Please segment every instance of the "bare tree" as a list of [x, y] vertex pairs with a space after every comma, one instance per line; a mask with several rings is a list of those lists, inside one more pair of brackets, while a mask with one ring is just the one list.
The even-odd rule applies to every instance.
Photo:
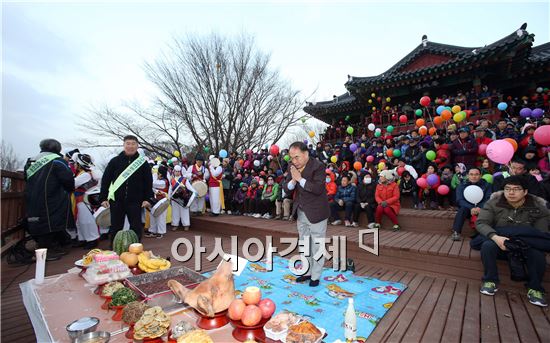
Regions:
[[[304, 117], [302, 122], [289, 130], [281, 139], [278, 143], [282, 148], [287, 147], [291, 144], [296, 141], [302, 141], [306, 140], [310, 143], [315, 144], [320, 141], [320, 134], [323, 133], [328, 125], [316, 119], [312, 118], [307, 119]], [[313, 137], [310, 136], [310, 132], [314, 133]]]
[[18, 157], [16, 153], [15, 153], [11, 144], [2, 140], [0, 150], [0, 169], [10, 171], [15, 171], [22, 166], [21, 160]]
[[174, 39], [169, 48], [169, 53], [163, 55], [154, 62], [146, 64], [145, 68], [149, 78], [159, 89], [161, 94], [157, 99], [166, 114], [184, 125], [193, 140], [201, 147], [209, 147], [216, 151], [222, 149], [239, 151], [248, 148], [257, 148], [266, 143], [271, 144], [279, 140], [289, 128], [295, 125], [299, 119], [297, 113], [304, 102], [299, 93], [273, 69], [269, 67], [270, 56], [258, 50], [252, 37], [243, 34], [235, 39], [229, 39], [216, 34], [206, 36], [189, 36], [185, 39]]

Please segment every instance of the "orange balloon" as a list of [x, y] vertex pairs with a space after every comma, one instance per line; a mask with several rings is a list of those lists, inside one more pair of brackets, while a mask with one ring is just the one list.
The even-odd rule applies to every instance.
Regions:
[[443, 112], [442, 110], [441, 117], [442, 117], [444, 121], [445, 119], [446, 121], [451, 119], [452, 115], [451, 111], [447, 110], [444, 110]]
[[437, 116], [435, 117], [434, 117], [433, 121], [435, 125], [440, 125], [444, 122], [443, 121], [442, 117], [438, 116]]
[[358, 170], [362, 169], [362, 165], [361, 162], [357, 161], [353, 164], [354, 169], [358, 171]]
[[424, 126], [421, 126], [419, 129], [419, 134], [423, 136], [424, 136], [428, 133], [428, 129]]
[[416, 120], [416, 126], [419, 127], [423, 126], [425, 123], [424, 119], [420, 118]]
[[434, 135], [436, 133], [436, 129], [437, 128], [433, 127], [429, 129], [429, 135]]
[[514, 148], [514, 152], [516, 152], [518, 148], [518, 144], [517, 143], [514, 139], [510, 138], [505, 138], [504, 140], [508, 141], [513, 147]]
[[388, 157], [392, 157], [393, 155], [393, 149], [388, 149], [386, 152], [386, 153]]

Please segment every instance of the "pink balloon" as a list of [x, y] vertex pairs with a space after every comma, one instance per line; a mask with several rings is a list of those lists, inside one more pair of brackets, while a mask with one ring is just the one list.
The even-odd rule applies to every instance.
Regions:
[[479, 155], [484, 156], [486, 155], [487, 146], [489, 145], [485, 144], [481, 144], [480, 146], [479, 144], [478, 153]]
[[367, 161], [368, 162], [373, 162], [374, 160], [374, 156], [370, 155], [369, 156], [368, 155], [366, 159]]
[[497, 140], [492, 142], [487, 146], [486, 153], [488, 158], [495, 163], [504, 164], [508, 163], [512, 158], [514, 154], [514, 148], [511, 143], [505, 140]]
[[424, 178], [421, 177], [416, 180], [417, 185], [421, 188], [426, 188], [428, 185], [427, 180]]
[[445, 195], [449, 193], [450, 191], [449, 187], [446, 185], [441, 185], [437, 188], [437, 192], [441, 195]]
[[550, 125], [543, 125], [536, 129], [534, 134], [534, 138], [537, 143], [544, 146], [549, 146], [550, 144]]

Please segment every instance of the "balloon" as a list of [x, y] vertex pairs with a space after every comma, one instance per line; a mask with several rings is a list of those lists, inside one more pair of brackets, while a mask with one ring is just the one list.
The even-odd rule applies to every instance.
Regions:
[[348, 126], [346, 130], [347, 133], [351, 135], [352, 133], [353, 135], [354, 129], [354, 128], [350, 126]]
[[431, 101], [430, 97], [426, 96], [423, 96], [420, 100], [420, 104], [425, 107], [429, 106], [429, 105]]
[[502, 172], [497, 172], [493, 174], [493, 178], [494, 178], [503, 174]]
[[425, 120], [421, 118], [419, 119], [417, 119], [416, 122], [416, 126], [419, 127], [423, 126], [425, 124]]
[[426, 179], [429, 186], [433, 186], [439, 182], [439, 177], [435, 174], [431, 174], [427, 176], [427, 179]]
[[481, 177], [485, 180], [490, 184], [494, 183], [493, 182], [493, 176], [490, 174], [485, 174]]
[[272, 155], [268, 155], [267, 157], [268, 161], [270, 161], [274, 158], [273, 157]]
[[379, 162], [377, 167], [378, 167], [379, 170], [381, 170], [386, 166], [384, 162]]
[[485, 156], [486, 154], [487, 146], [489, 145], [485, 144], [480, 144], [478, 148], [478, 154], [482, 156]]
[[380, 137], [381, 136], [381, 132], [380, 131], [376, 131], [375, 133], [375, 137]]
[[391, 100], [390, 96], [389, 98], [388, 96], [386, 99], [386, 102], [390, 102]]
[[424, 178], [421, 177], [416, 180], [417, 185], [421, 188], [426, 188], [428, 185], [427, 180]]
[[361, 169], [362, 169], [362, 165], [361, 162], [357, 161], [353, 164], [354, 169], [358, 171]]
[[408, 119], [406, 115], [400, 115], [399, 117], [399, 121], [402, 123], [407, 123]]
[[351, 152], [355, 152], [357, 150], [358, 146], [354, 143], [350, 145], [349, 148]]
[[492, 161], [496, 163], [502, 164], [506, 164], [510, 161], [514, 154], [514, 147], [508, 141], [504, 140], [495, 140], [488, 145], [486, 151], [487, 157]]
[[351, 118], [350, 117], [348, 114], [345, 118], [346, 122], [347, 121]]
[[433, 121], [435, 125], [441, 125], [443, 122], [443, 118], [441, 116], [438, 116], [434, 117]]
[[309, 131], [309, 137], [313, 138], [315, 136], [315, 132], [313, 131]]
[[368, 155], [366, 159], [367, 161], [368, 162], [373, 162], [374, 160], [374, 156], [370, 155], [369, 156]]
[[246, 151], [245, 149], [245, 153], [248, 155], [252, 154], [253, 153], [251, 149], [247, 149]]
[[289, 162], [291, 158], [290, 157], [289, 155], [285, 155], [283, 159], [287, 162]]
[[543, 92], [543, 88], [541, 87], [537, 87], [536, 91], [539, 93]]
[[475, 205], [476, 205], [482, 201], [484, 195], [482, 190], [479, 186], [475, 185], [468, 185], [464, 190], [464, 198], [469, 202]]
[[452, 113], [456, 113], [455, 114], [461, 111], [461, 107], [457, 105], [454, 105], [451, 110], [452, 110]]
[[503, 139], [510, 143], [513, 147], [514, 148], [514, 152], [516, 152], [518, 148], [518, 144], [517, 143], [514, 139], [510, 138], [505, 138]]
[[442, 115], [440, 114], [445, 110], [445, 106], [441, 105], [437, 107], [436, 112], [438, 115]]
[[368, 125], [368, 129], [371, 131], [374, 131], [375, 129], [375, 124], [371, 123]]
[[436, 157], [436, 153], [432, 150], [430, 150], [426, 152], [426, 157], [429, 161], [433, 161]]
[[331, 159], [330, 159], [332, 163], [336, 163], [338, 159], [337, 156], [331, 156]]
[[437, 188], [437, 192], [441, 195], [447, 195], [450, 191], [449, 187], [446, 185], [441, 185]]
[[426, 126], [421, 126], [418, 131], [419, 131], [419, 134], [423, 136], [427, 135], [428, 131]]
[[368, 102], [370, 104], [372, 104], [372, 99], [369, 99]]
[[259, 167], [260, 165], [260, 161], [258, 160], [254, 160], [254, 162], [253, 162], [255, 167]]
[[521, 116], [525, 118], [531, 116], [532, 112], [533, 111], [529, 108], [522, 108], [520, 111], [520, 116]]
[[449, 99], [445, 99], [444, 103], [447, 105], [451, 102], [450, 101]]
[[375, 132], [377, 132], [381, 133], [381, 129], [379, 128], [377, 128], [376, 127]]
[[301, 122], [304, 123], [305, 123], [307, 119], [304, 117], [302, 119], [301, 117]]
[[387, 132], [389, 133], [393, 132], [394, 128], [392, 125], [389, 125], [386, 129]]
[[228, 156], [228, 152], [226, 150], [222, 149], [219, 152], [219, 157], [222, 158], [226, 158]]
[[534, 138], [537, 143], [542, 145], [545, 146], [549, 146], [550, 144], [550, 125], [543, 125], [536, 129], [534, 133]]
[[450, 111], [446, 109], [442, 112], [441, 116], [443, 119], [444, 120], [450, 120], [452, 116], [452, 115], [451, 111]]
[[458, 123], [465, 119], [464, 118], [460, 113], [456, 113], [455, 115], [454, 113], [453, 120], [457, 123]]
[[375, 93], [371, 93], [371, 97], [374, 98], [376, 97], [376, 94]]
[[393, 157], [400, 157], [401, 155], [401, 150], [397, 149], [394, 149], [393, 152]]
[[173, 153], [173, 156], [178, 157], [180, 157], [180, 152], [177, 150], [176, 149]]
[[273, 145], [270, 147], [270, 151], [271, 155], [278, 155], [280, 150], [278, 146], [277, 145]]
[[457, 113], [462, 116], [462, 120], [466, 119], [467, 117], [467, 113], [464, 111], [460, 111], [462, 112]]
[[505, 102], [500, 102], [497, 106], [497, 107], [500, 111], [504, 111], [508, 108], [508, 104]]
[[386, 152], [386, 154], [388, 157], [392, 157], [394, 156], [393, 154], [394, 150], [390, 148], [390, 150], [389, 148]]
[[415, 112], [416, 115], [418, 116], [422, 116], [423, 112], [421, 109], [417, 109]]
[[539, 108], [535, 108], [532, 112], [531, 115], [535, 118], [539, 118], [543, 116], [544, 110], [543, 110]]
[[373, 106], [372, 109], [372, 111], [376, 111], [376, 107]]
[[386, 106], [385, 109], [387, 111], [391, 110], [390, 109], [390, 106]]
[[399, 167], [397, 170], [397, 173], [399, 176], [403, 176], [402, 175], [405, 170], [405, 168], [403, 167]]
[[436, 134], [437, 131], [435, 127], [430, 127], [428, 131], [429, 135], [433, 135], [432, 136]]
[[397, 117], [394, 113], [391, 117], [392, 120], [396, 120], [397, 118]]

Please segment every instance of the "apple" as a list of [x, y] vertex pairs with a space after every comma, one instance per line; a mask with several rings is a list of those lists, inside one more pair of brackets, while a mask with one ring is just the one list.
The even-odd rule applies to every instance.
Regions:
[[261, 292], [259, 288], [255, 286], [249, 286], [251, 287], [247, 287], [242, 295], [242, 298], [246, 305], [256, 305], [260, 302], [261, 296]]
[[244, 310], [242, 314], [241, 322], [246, 326], [254, 326], [258, 324], [261, 320], [262, 318], [262, 312], [258, 306], [254, 305], [247, 305]]
[[228, 314], [230, 319], [235, 320], [241, 320], [243, 312], [244, 312], [246, 306], [247, 306], [242, 299], [234, 299], [231, 303], [228, 309]]
[[262, 313], [262, 318], [266, 319], [271, 317], [275, 311], [276, 310], [276, 306], [274, 302], [270, 299], [265, 298], [261, 300], [258, 305]]

